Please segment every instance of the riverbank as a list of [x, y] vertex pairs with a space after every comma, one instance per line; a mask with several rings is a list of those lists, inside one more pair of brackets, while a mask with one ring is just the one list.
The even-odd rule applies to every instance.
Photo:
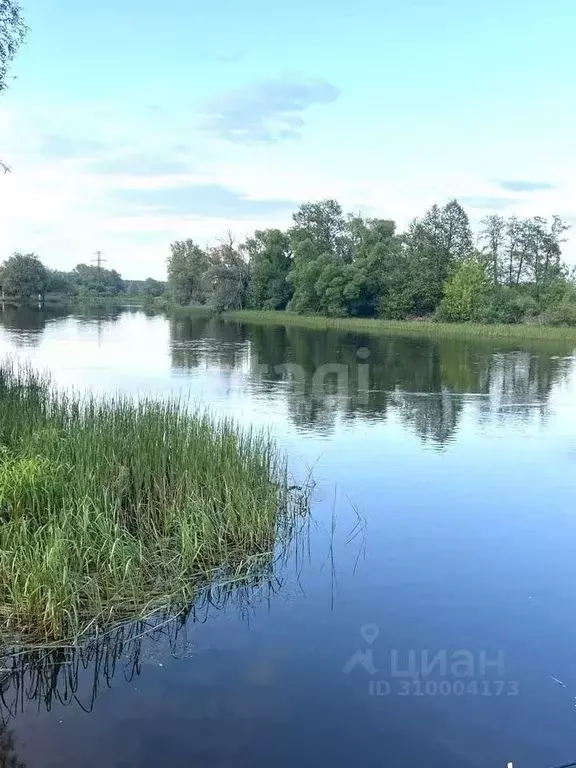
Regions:
[[266, 434], [241, 430], [228, 419], [217, 420], [202, 411], [190, 412], [183, 401], [129, 400], [120, 396], [82, 397], [57, 391], [46, 377], [7, 363], [0, 366], [0, 629], [13, 636], [40, 642], [74, 640], [125, 619], [145, 616], [192, 600], [197, 587], [215, 579], [237, 579], [269, 564], [278, 538], [290, 531], [303, 499], [289, 494], [284, 463]]
[[225, 320], [257, 324], [291, 326], [315, 330], [331, 330], [375, 334], [420, 335], [430, 337], [455, 337], [459, 338], [516, 340], [520, 341], [537, 340], [560, 340], [576, 342], [576, 327], [558, 327], [533, 324], [503, 325], [485, 325], [450, 323], [442, 323], [427, 321], [395, 321], [370, 318], [332, 318], [315, 315], [300, 315], [287, 312], [242, 310], [222, 313], [221, 317]]

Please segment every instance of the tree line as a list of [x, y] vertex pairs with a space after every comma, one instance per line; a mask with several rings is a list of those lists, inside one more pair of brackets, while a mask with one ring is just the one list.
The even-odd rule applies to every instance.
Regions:
[[349, 316], [400, 319], [432, 316], [443, 321], [517, 323], [536, 319], [556, 324], [576, 324], [576, 297], [574, 280], [561, 256], [568, 226], [559, 216], [522, 219], [492, 214], [482, 221], [479, 233], [474, 237], [467, 213], [457, 200], [432, 207], [400, 234], [394, 221], [345, 213], [335, 199], [303, 203], [293, 215], [293, 225], [286, 230], [270, 229], [257, 231], [245, 241], [237, 244], [231, 236], [214, 247], [202, 248], [191, 239], [173, 243], [168, 261], [168, 290], [171, 301], [181, 305], [206, 304], [219, 311], [247, 308], [321, 314], [336, 317]]
[[166, 283], [150, 278], [143, 280], [124, 280], [116, 270], [82, 263], [69, 272], [49, 269], [42, 263], [36, 254], [15, 253], [0, 266], [0, 294], [5, 297], [25, 300], [38, 297], [42, 299], [47, 295], [64, 299], [72, 298], [83, 299], [129, 296], [139, 296], [153, 299], [161, 296], [165, 293]]

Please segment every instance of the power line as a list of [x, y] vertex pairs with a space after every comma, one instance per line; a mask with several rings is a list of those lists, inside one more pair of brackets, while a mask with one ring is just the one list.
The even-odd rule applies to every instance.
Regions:
[[91, 260], [93, 262], [91, 263], [96, 263], [97, 267], [98, 270], [101, 271], [102, 263], [107, 261], [108, 260], [102, 257], [102, 252], [99, 250], [95, 252], [96, 258]]

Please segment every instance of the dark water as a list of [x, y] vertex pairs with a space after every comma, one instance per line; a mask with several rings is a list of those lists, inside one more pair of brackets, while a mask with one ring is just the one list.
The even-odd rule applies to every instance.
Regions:
[[31, 666], [27, 658], [4, 660], [0, 678], [1, 743], [10, 766], [390, 766], [460, 768], [514, 764], [515, 768], [539, 768], [576, 760], [576, 358], [572, 345], [519, 345], [407, 339], [226, 324], [210, 319], [148, 317], [138, 312], [68, 316], [64, 313], [8, 310], [0, 314], [0, 356], [14, 353], [52, 371], [61, 385], [130, 392], [184, 392], [247, 424], [268, 425], [288, 453], [295, 478], [312, 468], [317, 484], [310, 527], [297, 538], [285, 564], [238, 588], [215, 590], [202, 596], [188, 613], [151, 631], [147, 625], [124, 627], [92, 649], [54, 651]]

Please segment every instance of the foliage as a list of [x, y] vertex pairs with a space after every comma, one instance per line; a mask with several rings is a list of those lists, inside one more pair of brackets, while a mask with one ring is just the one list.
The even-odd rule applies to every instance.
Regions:
[[[8, 69], [21, 44], [23, 43], [27, 32], [27, 28], [23, 20], [20, 5], [16, 0], [0, 0], [0, 94], [7, 86], [7, 82]], [[7, 172], [10, 169], [0, 160], [0, 170]]]
[[407, 234], [407, 241], [410, 264], [411, 285], [413, 296], [413, 310], [416, 315], [423, 315], [434, 312], [442, 300], [445, 282], [460, 262], [472, 255], [472, 235], [467, 214], [456, 200], [452, 200], [442, 208], [435, 204], [422, 219], [414, 219]]
[[206, 297], [204, 286], [204, 280], [209, 264], [208, 257], [205, 251], [190, 239], [183, 241], [177, 241], [171, 245], [171, 253], [167, 261], [168, 283], [168, 291], [173, 301], [179, 305], [201, 304], [205, 303]]
[[576, 293], [573, 288], [565, 292], [561, 300], [554, 303], [549, 306], [543, 315], [543, 319], [544, 323], [554, 326], [576, 326]]
[[235, 579], [253, 564], [269, 561], [277, 536], [287, 532], [303, 498], [289, 494], [284, 466], [266, 435], [241, 431], [229, 420], [214, 421], [205, 413], [188, 411], [186, 402], [80, 397], [55, 391], [50, 382], [37, 374], [6, 364], [0, 367], [0, 627], [38, 639], [76, 638], [103, 625], [168, 607], [173, 598], [190, 599], [196, 586], [218, 574]]
[[204, 283], [208, 299], [209, 306], [217, 311], [236, 310], [247, 306], [250, 290], [250, 270], [249, 265], [242, 252], [236, 248], [233, 238], [229, 236], [228, 240], [223, 242], [218, 246], [210, 249], [207, 254], [209, 266]]
[[246, 241], [245, 250], [250, 266], [251, 275], [250, 298], [250, 305], [264, 309], [281, 310], [286, 307], [291, 295], [290, 286], [287, 279], [291, 266], [292, 256], [290, 240], [287, 234], [277, 229], [270, 229], [262, 231], [256, 231], [253, 236]]
[[116, 296], [125, 292], [125, 287], [120, 274], [115, 270], [109, 270], [94, 265], [78, 264], [70, 274], [70, 279], [75, 287], [75, 293], [79, 296]]
[[444, 295], [437, 314], [439, 320], [447, 322], [477, 322], [482, 320], [487, 302], [489, 286], [483, 266], [477, 260], [466, 260], [461, 263], [454, 275], [445, 282]]
[[522, 219], [491, 214], [481, 224], [476, 249], [467, 213], [456, 199], [430, 208], [422, 217], [414, 219], [404, 233], [399, 233], [393, 220], [346, 213], [335, 199], [303, 203], [293, 214], [292, 225], [285, 231], [277, 229], [258, 230], [243, 242], [236, 242], [230, 234], [216, 246], [202, 247], [190, 239], [173, 242], [167, 262], [168, 282], [123, 280], [116, 271], [80, 264], [70, 273], [47, 271], [47, 291], [60, 296], [72, 296], [92, 301], [121, 296], [145, 303], [151, 309], [165, 307], [202, 307], [220, 312], [245, 309], [284, 310], [301, 314], [393, 320], [434, 318], [457, 321], [508, 324], [560, 318], [566, 305], [564, 298], [575, 283], [561, 257], [568, 227], [559, 216]]
[[0, 0], [0, 92], [6, 88], [6, 80], [8, 68], [25, 37], [27, 29], [22, 17], [21, 8], [18, 2], [14, 0]]
[[35, 254], [26, 254], [16, 253], [0, 267], [0, 284], [2, 291], [9, 295], [27, 299], [33, 296], [45, 294], [49, 276], [48, 272]]

